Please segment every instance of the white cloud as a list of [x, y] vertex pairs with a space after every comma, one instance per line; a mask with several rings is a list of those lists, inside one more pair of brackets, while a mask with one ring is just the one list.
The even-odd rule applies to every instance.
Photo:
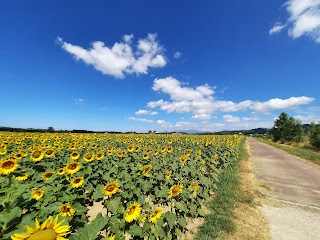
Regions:
[[277, 98], [268, 100], [270, 101], [262, 102], [258, 102], [254, 104], [253, 104], [252, 108], [254, 111], [261, 112], [273, 110], [290, 109], [297, 108], [298, 106], [308, 104], [315, 100], [312, 98], [303, 96], [301, 97], [292, 97], [288, 99], [281, 99]]
[[311, 124], [309, 123], [314, 122], [316, 123], [320, 122], [320, 116], [310, 115], [297, 115], [293, 117], [300, 120], [302, 120], [300, 121], [304, 124]]
[[145, 110], [139, 110], [134, 113], [137, 115], [156, 115], [159, 113], [155, 111]]
[[130, 117], [127, 119], [135, 121], [149, 122], [150, 123], [154, 122], [155, 121], [148, 119], [144, 118], [140, 118]]
[[81, 98], [76, 98], [78, 99], [74, 99], [74, 103], [78, 105], [86, 103], [86, 100]]
[[239, 117], [237, 117], [230, 115], [223, 115], [223, 118], [225, 122], [230, 123], [236, 123], [241, 121]]
[[277, 33], [283, 30], [286, 26], [285, 24], [283, 25], [279, 22], [278, 22], [270, 29], [269, 33], [270, 35], [276, 33]]
[[216, 100], [213, 95], [215, 87], [212, 87], [207, 84], [195, 87], [195, 88], [183, 86], [180, 81], [172, 77], [166, 77], [168, 78], [156, 79], [154, 81], [153, 90], [169, 95], [170, 101], [166, 101], [162, 99], [155, 101], [148, 102], [146, 106], [152, 109], [158, 108], [169, 113], [177, 112], [178, 113], [193, 113], [192, 119], [199, 120], [207, 120], [211, 119], [214, 112], [233, 112], [249, 110], [253, 110], [257, 112], [265, 112], [275, 110], [284, 109], [282, 110], [296, 108], [302, 105], [311, 103], [315, 99], [310, 97], [292, 97], [288, 99], [278, 99], [280, 98], [271, 99], [265, 102], [246, 100], [238, 103], [231, 101], [226, 101]]
[[86, 49], [63, 41], [63, 39], [59, 37], [57, 39], [63, 49], [73, 55], [76, 60], [81, 60], [87, 64], [92, 66], [97, 70], [107, 75], [111, 75], [117, 78], [124, 78], [125, 74], [147, 74], [150, 67], [151, 68], [157, 68], [164, 67], [167, 62], [163, 54], [164, 49], [159, 44], [156, 39], [156, 34], [148, 34], [147, 38], [139, 39], [135, 52], [132, 43], [133, 35], [123, 35], [123, 42], [117, 42], [111, 47], [106, 46], [103, 42], [99, 41], [93, 42], [91, 49]]
[[288, 0], [285, 4], [287, 12], [289, 13], [289, 18], [287, 19], [287, 23], [282, 25], [281, 23], [277, 22], [274, 27], [270, 30], [270, 34], [281, 31], [284, 27], [288, 26], [289, 30], [289, 35], [293, 38], [298, 38], [304, 35], [313, 38], [316, 42], [320, 43], [320, 0]]
[[182, 56], [182, 53], [178, 51], [174, 53], [174, 58], [178, 59], [179, 58]]

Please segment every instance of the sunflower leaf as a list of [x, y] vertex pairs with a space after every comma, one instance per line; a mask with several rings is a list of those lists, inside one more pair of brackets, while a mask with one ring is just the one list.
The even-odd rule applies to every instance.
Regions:
[[132, 225], [128, 231], [129, 234], [135, 236], [141, 236], [143, 235], [143, 231], [142, 228], [136, 225]]

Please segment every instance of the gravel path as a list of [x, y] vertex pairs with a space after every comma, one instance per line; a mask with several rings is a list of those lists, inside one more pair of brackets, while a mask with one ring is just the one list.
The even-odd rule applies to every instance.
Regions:
[[270, 223], [272, 238], [276, 240], [301, 240], [320, 240], [320, 168], [314, 164], [306, 162], [283, 151], [258, 141], [252, 138], [247, 138], [251, 151], [252, 160], [256, 171], [256, 178], [273, 189], [273, 194], [276, 199], [282, 203], [277, 207], [268, 205], [264, 205], [261, 209]]

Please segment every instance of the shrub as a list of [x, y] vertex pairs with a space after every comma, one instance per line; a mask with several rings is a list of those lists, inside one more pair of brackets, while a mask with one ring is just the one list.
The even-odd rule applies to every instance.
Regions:
[[311, 145], [319, 149], [320, 149], [320, 121], [318, 124], [312, 123], [311, 122], [309, 137]]

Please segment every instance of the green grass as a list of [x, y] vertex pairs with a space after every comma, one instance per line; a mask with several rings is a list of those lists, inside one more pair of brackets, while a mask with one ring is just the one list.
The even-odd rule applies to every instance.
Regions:
[[245, 141], [243, 141], [241, 145], [241, 150], [239, 159], [222, 174], [220, 181], [218, 185], [218, 189], [216, 193], [216, 197], [208, 203], [210, 214], [206, 215], [204, 224], [199, 227], [198, 230], [197, 235], [195, 239], [200, 240], [208, 240], [217, 239], [222, 232], [232, 233], [235, 232], [236, 228], [235, 224], [232, 219], [234, 218], [234, 209], [237, 202], [252, 202], [253, 198], [250, 196], [248, 196], [240, 191], [240, 176], [239, 171], [240, 161], [248, 154], [244, 149], [244, 145]]
[[301, 147], [292, 145], [288, 145], [284, 144], [276, 143], [271, 140], [268, 140], [260, 138], [255, 138], [258, 140], [265, 143], [283, 150], [291, 154], [299, 157], [303, 159], [311, 161], [319, 165], [320, 165], [320, 152], [310, 148]]

